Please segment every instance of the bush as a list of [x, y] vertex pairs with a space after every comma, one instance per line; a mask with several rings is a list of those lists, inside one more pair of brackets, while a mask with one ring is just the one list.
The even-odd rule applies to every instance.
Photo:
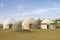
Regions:
[[0, 28], [3, 28], [3, 26], [4, 25], [0, 24]]
[[37, 28], [37, 29], [41, 29], [39, 25]]
[[60, 28], [60, 23], [57, 23], [55, 24], [56, 28]]
[[32, 33], [33, 31], [32, 30], [20, 29], [21, 30], [16, 30], [16, 32], [25, 33]]

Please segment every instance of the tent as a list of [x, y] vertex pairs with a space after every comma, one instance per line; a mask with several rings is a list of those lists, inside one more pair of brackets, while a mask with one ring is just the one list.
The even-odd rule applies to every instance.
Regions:
[[55, 20], [56, 24], [56, 28], [60, 28], [60, 18], [56, 18]]
[[36, 29], [36, 25], [37, 25], [36, 21], [32, 18], [29, 18], [25, 19], [22, 23], [22, 29]]
[[17, 28], [17, 23], [14, 19], [10, 18], [9, 18], [3, 22], [3, 29], [13, 29]]
[[60, 23], [60, 18], [57, 18], [56, 21], [56, 23]]
[[56, 27], [55, 26], [55, 22], [52, 20], [48, 19], [44, 19], [41, 23], [41, 29], [55, 29]]

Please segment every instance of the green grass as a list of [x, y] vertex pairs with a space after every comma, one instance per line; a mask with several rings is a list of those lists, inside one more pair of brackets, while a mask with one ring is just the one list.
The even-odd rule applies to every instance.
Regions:
[[0, 40], [60, 40], [60, 28], [53, 30], [45, 30], [41, 29], [33, 30], [10, 30], [12, 29], [6, 30], [0, 29]]

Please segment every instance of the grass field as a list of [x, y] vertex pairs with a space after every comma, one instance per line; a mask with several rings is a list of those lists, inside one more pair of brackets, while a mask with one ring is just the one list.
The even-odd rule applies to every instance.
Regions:
[[19, 31], [15, 30], [10, 30], [12, 29], [6, 30], [0, 29], [0, 40], [60, 40], [60, 28], [53, 30], [45, 30], [41, 29], [35, 30], [28, 30], [30, 31], [26, 30], [25, 31], [23, 30], [19, 30], [21, 31], [17, 30]]

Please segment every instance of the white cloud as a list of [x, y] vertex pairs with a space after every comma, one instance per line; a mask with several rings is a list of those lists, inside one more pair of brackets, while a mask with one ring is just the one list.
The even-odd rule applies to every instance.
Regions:
[[41, 9], [33, 10], [28, 12], [24, 12], [20, 14], [18, 14], [19, 16], [22, 15], [22, 16], [27, 15], [39, 14], [43, 14], [52, 13], [56, 13], [54, 12], [59, 13], [60, 12], [60, 8], [47, 8], [45, 9]]
[[30, 13], [37, 14], [38, 12], [38, 14], [47, 12], [49, 10], [45, 9], [37, 9], [39, 10], [35, 10]]
[[24, 8], [24, 5], [20, 4], [20, 5], [13, 6], [15, 5], [11, 6], [11, 7], [15, 9], [20, 10]]
[[57, 3], [53, 3], [53, 5], [57, 5]]
[[16, 7], [17, 9], [21, 9], [25, 7], [21, 4], [22, 5], [17, 5]]
[[58, 5], [56, 4], [58, 3], [51, 1], [53, 0], [48, 0], [48, 3], [54, 6]]
[[4, 4], [2, 2], [0, 5], [2, 7], [4, 7]]
[[58, 2], [55, 2], [51, 0], [48, 0], [48, 3], [50, 7], [56, 8], [60, 8], [60, 6]]

